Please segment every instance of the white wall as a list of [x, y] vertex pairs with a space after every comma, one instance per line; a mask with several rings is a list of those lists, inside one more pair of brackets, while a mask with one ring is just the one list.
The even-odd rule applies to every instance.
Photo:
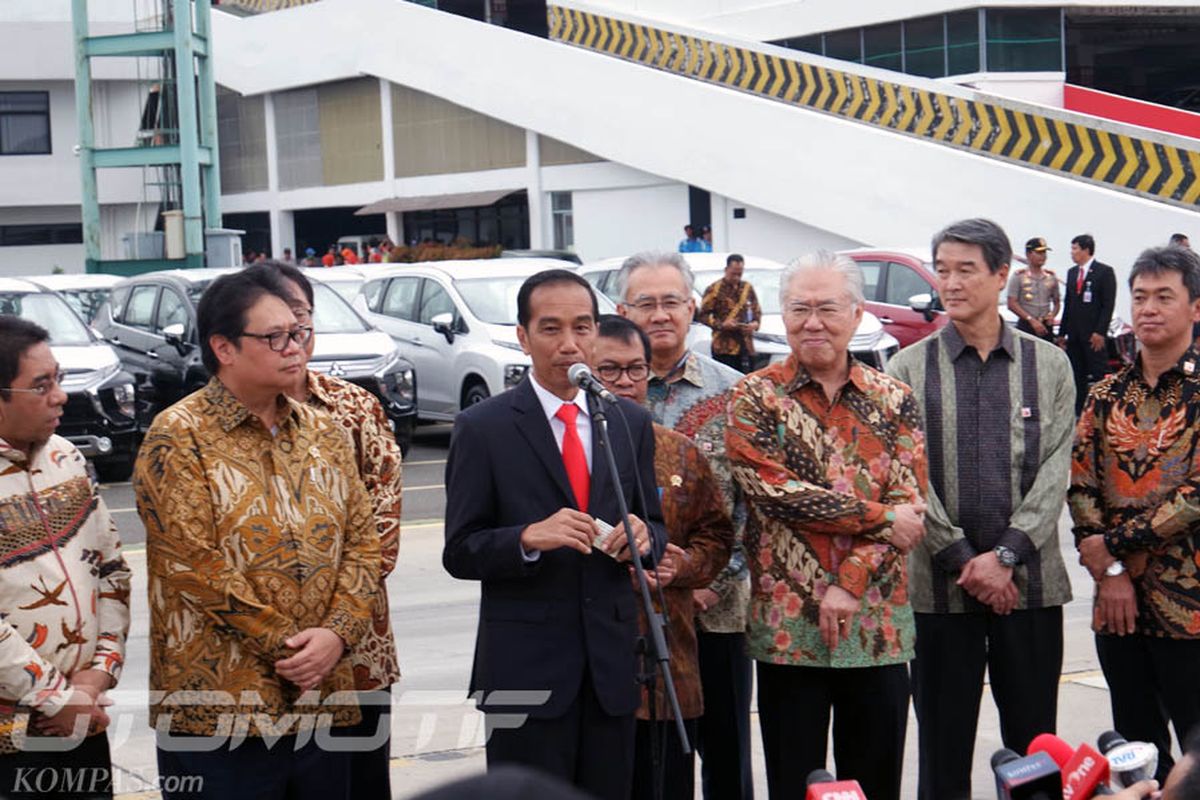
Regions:
[[84, 273], [85, 250], [82, 244], [75, 245], [51, 245], [24, 247], [0, 247], [0, 275], [11, 277], [16, 276], [43, 275], [52, 274], [56, 267], [67, 273]]
[[682, 236], [682, 227], [690, 216], [687, 185], [672, 184], [653, 187], [626, 189], [585, 190], [573, 192], [572, 203], [576, 253], [586, 261], [629, 255], [642, 250], [657, 249], [674, 250]]
[[965, 76], [955, 76], [944, 80], [977, 89], [991, 94], [1054, 108], [1062, 108], [1064, 104], [1063, 98], [1065, 79], [1065, 73], [993, 73]]
[[[838, 250], [862, 246], [862, 242], [847, 238], [731, 199], [713, 197], [714, 235], [715, 250], [729, 251], [769, 258], [786, 263], [799, 256], [819, 249]], [[745, 218], [734, 219], [734, 209], [745, 209]], [[717, 217], [720, 213], [724, 224], [718, 224]]]

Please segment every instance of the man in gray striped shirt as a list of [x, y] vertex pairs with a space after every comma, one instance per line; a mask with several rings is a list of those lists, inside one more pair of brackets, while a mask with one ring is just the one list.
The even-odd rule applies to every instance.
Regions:
[[940, 332], [901, 351], [889, 364], [888, 372], [912, 386], [923, 416], [930, 482], [925, 539], [910, 555], [910, 583], [916, 622], [916, 650], [912, 679], [919, 732], [920, 800], [957, 800], [970, 797], [970, 774], [985, 666], [999, 712], [1004, 746], [1023, 753], [1036, 734], [1055, 731], [1058, 682], [1063, 658], [1062, 606], [1072, 595], [1059, 547], [1057, 526], [1067, 487], [1074, 420], [1074, 386], [1068, 358], [1053, 345], [1004, 325], [997, 308], [1008, 277], [1012, 249], [1005, 232], [990, 220], [974, 219], [952, 224], [933, 238], [933, 253], [938, 292], [950, 322]]

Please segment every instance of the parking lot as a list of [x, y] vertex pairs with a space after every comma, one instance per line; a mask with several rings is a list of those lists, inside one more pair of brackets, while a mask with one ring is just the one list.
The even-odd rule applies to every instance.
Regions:
[[[404, 678], [394, 692], [392, 777], [394, 797], [405, 798], [437, 784], [484, 769], [480, 718], [465, 698], [477, 620], [478, 586], [450, 578], [441, 567], [442, 519], [445, 503], [443, 480], [450, 425], [420, 426], [404, 468], [404, 508], [399, 564], [389, 579], [392, 618]], [[117, 704], [110, 729], [114, 763], [118, 766], [117, 795], [156, 798], [153, 735], [148, 726], [146, 694], [148, 661], [144, 537], [129, 484], [103, 485], [102, 493], [117, 521], [135, 574], [132, 627], [127, 664], [119, 689], [112, 693]], [[1066, 647], [1059, 713], [1059, 733], [1073, 744], [1090, 741], [1110, 726], [1107, 692], [1099, 672], [1088, 624], [1091, 582], [1076, 563], [1069, 537], [1069, 517], [1064, 513], [1061, 525], [1063, 548], [1077, 597], [1066, 609]], [[976, 748], [974, 797], [994, 797], [987, 758], [1001, 745], [995, 708], [985, 693]], [[916, 719], [909, 726], [904, 797], [915, 797], [916, 767]], [[767, 788], [755, 718], [753, 754], [756, 786], [764, 798]]]

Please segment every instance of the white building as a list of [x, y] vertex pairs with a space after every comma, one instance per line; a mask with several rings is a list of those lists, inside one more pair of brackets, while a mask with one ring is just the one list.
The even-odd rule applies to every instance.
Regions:
[[[225, 7], [298, 6], [268, 13], [214, 13], [224, 223], [247, 231], [246, 250], [321, 250], [342, 234], [386, 232], [396, 241], [463, 238], [515, 247], [572, 248], [587, 260], [676, 245], [686, 221], [712, 225], [715, 247], [786, 259], [816, 247], [920, 246], [944, 223], [966, 216], [990, 216], [1018, 243], [1034, 235], [1048, 237], [1063, 268], [1070, 236], [1092, 232], [1101, 258], [1120, 267], [1176, 230], [1199, 235], [1200, 127], [1188, 136], [1188, 114], [1143, 128], [1152, 115], [1072, 93], [1074, 84], [1141, 96], [1156, 86], [1163, 103], [1187, 81], [1170, 73], [1171, 59], [1196, 59], [1194, 47], [1159, 57], [1129, 34], [1143, 24], [1160, 49], [1200, 32], [1200, 7], [1162, 1], [1113, 7], [1071, 0], [1051, 9], [1024, 0], [999, 0], [986, 6], [934, 0], [903, 4], [814, 0], [767, 4], [739, 0], [552, 0], [550, 40], [481, 21], [537, 20], [521, 0], [459, 0], [437, 3], [453, 14], [400, 0], [225, 0]], [[82, 263], [82, 246], [4, 247], [4, 226], [78, 221], [78, 169], [70, 154], [73, 115], [68, 1], [11, 0], [0, 11], [0, 110], [10, 87], [46, 92], [51, 100], [51, 154], [0, 158], [0, 272], [46, 270], [60, 258]], [[905, 133], [881, 122], [890, 112], [882, 94], [863, 97], [868, 119], [819, 109], [797, 97], [771, 95], [775, 77], [808, 76], [810, 67], [829, 86], [882, 86], [918, 111]], [[100, 75], [109, 142], [128, 143], [138, 127], [137, 75]], [[140, 175], [102, 182], [107, 258], [136, 223]], [[747, 61], [750, 79], [700, 79], [683, 62], [711, 58], [716, 51]], [[979, 118], [1012, 127], [1027, 153], [996, 157], [993, 134], [978, 129]], [[1080, 136], [1102, 136], [1117, 152], [1106, 181], [1103, 154], [1078, 154]], [[623, 36], [651, 42], [652, 55], [609, 54], [604, 43]], [[102, 9], [129, 15], [129, 2], [91, 3], [103, 23]], [[1123, 39], [1106, 38], [1120, 16]], [[589, 29], [573, 43], [572, 34], [586, 20]], [[773, 64], [761, 82], [754, 69]], [[1157, 160], [1158, 173], [1138, 160]]]

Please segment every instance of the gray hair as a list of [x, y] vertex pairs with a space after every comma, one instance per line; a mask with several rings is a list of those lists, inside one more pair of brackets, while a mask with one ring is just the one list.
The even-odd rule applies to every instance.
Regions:
[[830, 270], [840, 273], [845, 279], [847, 290], [855, 304], [861, 307], [865, 305], [865, 292], [864, 279], [860, 269], [855, 261], [847, 256], [824, 250], [819, 250], [813, 253], [802, 256], [794, 260], [783, 270], [780, 280], [779, 292], [781, 308], [786, 307], [788, 292], [794, 277], [803, 272], [819, 270]]
[[1131, 269], [1129, 283], [1131, 289], [1136, 278], [1143, 275], [1160, 275], [1166, 272], [1176, 272], [1180, 274], [1184, 287], [1188, 290], [1189, 301], [1200, 299], [1200, 257], [1192, 250], [1176, 245], [1145, 249], [1136, 259]]
[[694, 277], [691, 269], [684, 258], [678, 252], [664, 251], [643, 251], [628, 257], [623, 263], [616, 277], [616, 284], [620, 301], [625, 302], [626, 294], [631, 277], [634, 272], [645, 267], [668, 266], [675, 268], [683, 278], [685, 283], [688, 298], [694, 290]]
[[982, 251], [989, 271], [995, 275], [1003, 266], [1010, 265], [1012, 260], [1012, 249], [1008, 237], [998, 224], [985, 218], [973, 218], [950, 224], [934, 236], [932, 242], [932, 257], [936, 261], [938, 247], [946, 241], [979, 246]]

